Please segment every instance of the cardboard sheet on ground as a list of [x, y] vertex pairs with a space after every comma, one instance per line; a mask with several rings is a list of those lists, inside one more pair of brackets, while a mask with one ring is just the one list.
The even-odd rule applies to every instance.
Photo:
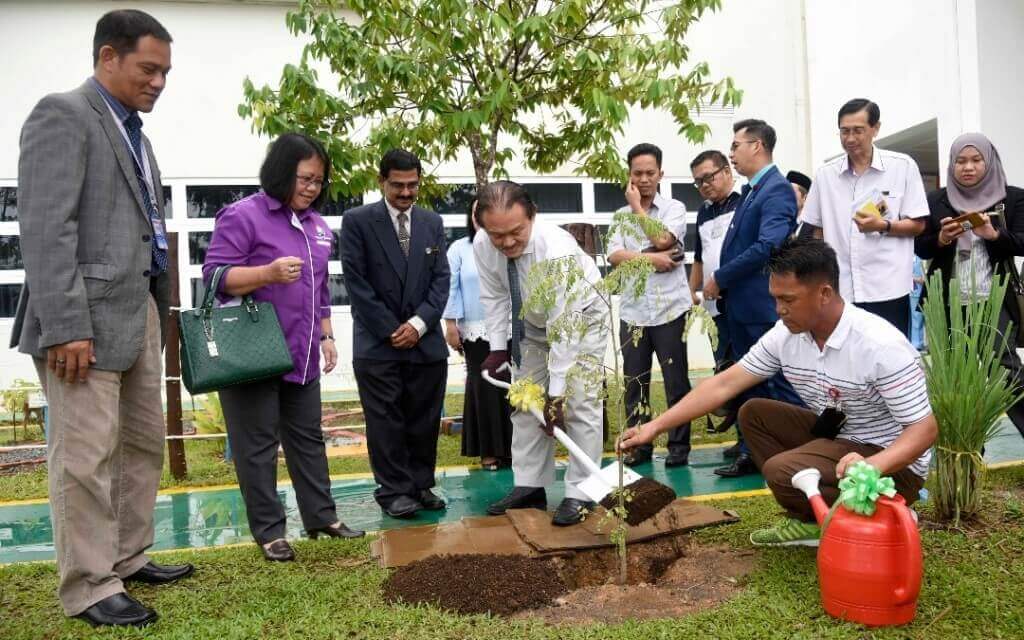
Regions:
[[371, 555], [378, 559], [382, 567], [388, 568], [399, 567], [435, 555], [478, 554], [518, 555], [530, 556], [537, 555], [532, 548], [523, 541], [507, 516], [464, 517], [460, 522], [397, 529], [384, 531], [371, 545]]
[[[533, 548], [542, 553], [612, 546], [607, 536], [617, 523], [605, 516], [605, 510], [599, 507], [579, 525], [567, 527], [555, 527], [551, 523], [549, 514], [536, 510], [510, 510], [507, 514], [522, 539]], [[679, 498], [652, 518], [636, 526], [628, 527], [626, 533], [627, 543], [639, 542], [667, 534], [684, 532], [711, 525], [736, 522], [740, 518], [733, 512]]]
[[[576, 550], [611, 546], [606, 531], [613, 525], [610, 520], [602, 520], [605, 511], [599, 507], [583, 524], [567, 527], [552, 526], [550, 513], [534, 509], [510, 510], [505, 516], [465, 518], [457, 523], [406, 528], [384, 531], [371, 546], [371, 554], [386, 568], [400, 567], [433, 555], [487, 554], [538, 556]], [[682, 499], [678, 499], [655, 517], [627, 531], [627, 542], [637, 542], [672, 533], [678, 533], [712, 525], [739, 521], [735, 513]]]

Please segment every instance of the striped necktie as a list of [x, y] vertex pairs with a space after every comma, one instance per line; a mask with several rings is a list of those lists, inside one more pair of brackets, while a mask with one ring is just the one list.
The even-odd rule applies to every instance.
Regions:
[[521, 363], [521, 348], [520, 344], [524, 331], [524, 325], [521, 315], [522, 303], [519, 278], [515, 259], [509, 258], [507, 262], [507, 267], [512, 310], [512, 327], [510, 346], [510, 353], [513, 363], [518, 367]]

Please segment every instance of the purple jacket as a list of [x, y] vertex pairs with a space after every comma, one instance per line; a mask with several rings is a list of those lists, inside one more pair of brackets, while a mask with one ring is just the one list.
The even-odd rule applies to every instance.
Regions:
[[[319, 377], [321, 320], [331, 316], [330, 297], [327, 281], [328, 261], [332, 250], [333, 235], [323, 218], [311, 208], [298, 214], [261, 191], [225, 207], [217, 214], [214, 232], [203, 265], [204, 282], [208, 288], [216, 268], [223, 265], [244, 266], [260, 266], [268, 264], [280, 257], [291, 256], [301, 258], [304, 263], [301, 279], [293, 283], [264, 286], [252, 292], [254, 301], [273, 303], [295, 365], [294, 370], [283, 377], [286, 381], [305, 385]], [[222, 276], [218, 298], [223, 302], [232, 298], [223, 292], [223, 284], [226, 278]]]

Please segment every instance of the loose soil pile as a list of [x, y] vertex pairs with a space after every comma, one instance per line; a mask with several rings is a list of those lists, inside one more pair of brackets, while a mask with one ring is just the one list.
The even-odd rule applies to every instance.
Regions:
[[399, 569], [383, 584], [384, 599], [389, 602], [426, 603], [462, 614], [486, 613], [543, 620], [553, 624], [615, 623], [627, 620], [679, 617], [720, 604], [742, 588], [743, 579], [756, 565], [756, 552], [725, 547], [703, 547], [689, 543], [687, 536], [675, 536], [629, 545], [627, 586], [617, 586], [619, 559], [614, 549], [605, 548], [581, 551], [571, 555], [545, 559], [492, 555], [461, 555], [432, 557]]
[[[627, 486], [626, 490], [632, 493], [632, 498], [627, 504], [627, 516], [625, 520], [628, 525], [635, 526], [642, 523], [655, 515], [676, 499], [675, 491], [670, 487], [648, 478], [643, 478]], [[610, 511], [617, 506], [618, 500], [613, 492], [600, 501], [601, 506]]]
[[400, 568], [386, 580], [383, 586], [384, 599], [388, 602], [425, 603], [463, 614], [487, 613], [508, 615], [518, 611], [550, 605], [555, 598], [567, 592], [567, 586], [550, 560], [508, 555], [450, 555], [431, 557]]

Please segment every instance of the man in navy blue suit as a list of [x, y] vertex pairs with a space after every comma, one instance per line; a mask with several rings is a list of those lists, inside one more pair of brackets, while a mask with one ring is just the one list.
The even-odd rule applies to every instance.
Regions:
[[[774, 129], [762, 120], [749, 119], [735, 123], [730, 159], [737, 172], [749, 180], [741, 193], [742, 199], [736, 210], [723, 242], [719, 267], [703, 286], [704, 298], [718, 300], [719, 309], [725, 308], [730, 337], [736, 359], [742, 358], [764, 333], [773, 327], [778, 320], [773, 299], [768, 290], [768, 276], [765, 269], [771, 250], [780, 246], [796, 227], [797, 204], [792, 188], [771, 160], [777, 138]], [[750, 398], [761, 397], [802, 404], [792, 387], [779, 374], [738, 396], [739, 404]], [[742, 437], [743, 424], [739, 424], [740, 439], [739, 454], [731, 464], [715, 470], [716, 475], [735, 477], [758, 472]]]
[[437, 213], [414, 206], [423, 168], [417, 156], [398, 148], [387, 152], [380, 163], [379, 181], [384, 197], [380, 202], [356, 208], [344, 213], [340, 242], [345, 281], [350, 298], [353, 323], [353, 367], [366, 422], [367, 443], [371, 466], [378, 486], [374, 496], [384, 511], [392, 517], [410, 518], [422, 509], [443, 510], [446, 503], [433, 492], [438, 432], [446, 382], [448, 349], [439, 323], [450, 291], [443, 221]]

